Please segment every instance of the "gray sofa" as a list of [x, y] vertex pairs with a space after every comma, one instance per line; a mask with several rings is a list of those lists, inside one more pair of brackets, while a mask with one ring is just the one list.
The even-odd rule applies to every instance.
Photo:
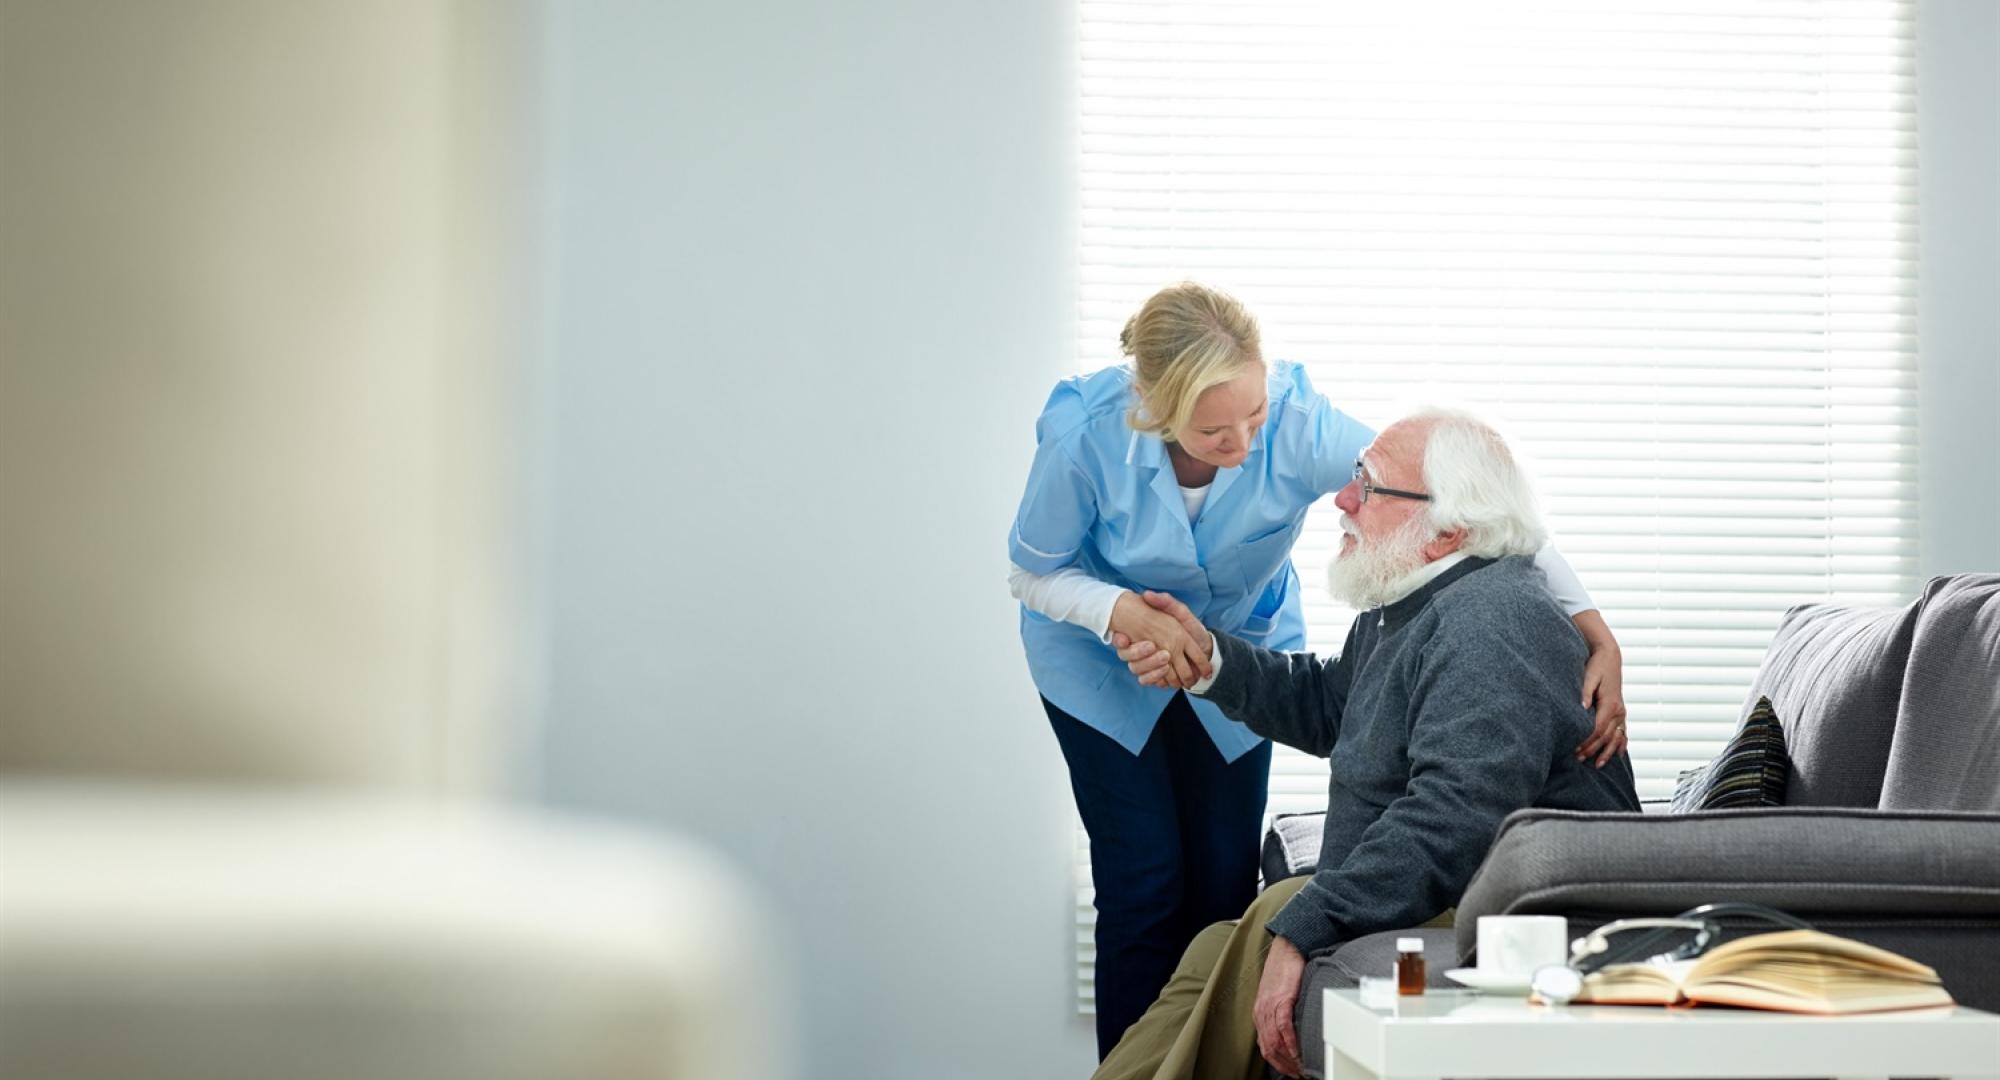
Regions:
[[[1321, 991], [1389, 971], [1395, 936], [1424, 935], [1433, 986], [1451, 987], [1442, 970], [1474, 961], [1476, 919], [1483, 914], [1561, 914], [1575, 937], [1620, 916], [1668, 915], [1707, 902], [1743, 899], [1791, 911], [1823, 929], [1880, 945], [1931, 964], [1960, 1003], [2000, 1012], [2000, 574], [1931, 579], [1916, 601], [1883, 611], [1812, 603], [1788, 611], [1775, 635], [1742, 712], [1769, 696], [1785, 733], [1792, 768], [1783, 806], [1676, 814], [1597, 814], [1528, 809], [1509, 816], [1458, 906], [1455, 928], [1392, 931], [1356, 939], [1310, 962], [1296, 1017], [1309, 1075], [1322, 1077]], [[1311, 868], [1290, 864], [1276, 829], [1265, 845], [1267, 878]], [[1311, 823], [1282, 823], [1303, 833]]]

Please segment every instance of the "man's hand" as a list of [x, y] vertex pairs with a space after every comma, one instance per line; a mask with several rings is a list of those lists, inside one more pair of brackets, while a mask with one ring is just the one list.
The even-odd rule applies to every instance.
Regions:
[[1168, 594], [1149, 591], [1142, 596], [1127, 591], [1118, 598], [1111, 618], [1112, 642], [1142, 685], [1184, 688], [1209, 676], [1212, 641], [1207, 631], [1185, 606]]
[[1273, 1068], [1287, 1077], [1300, 1077], [1303, 1072], [1293, 1016], [1306, 965], [1305, 958], [1293, 943], [1281, 936], [1273, 937], [1252, 1011], [1260, 1052]]

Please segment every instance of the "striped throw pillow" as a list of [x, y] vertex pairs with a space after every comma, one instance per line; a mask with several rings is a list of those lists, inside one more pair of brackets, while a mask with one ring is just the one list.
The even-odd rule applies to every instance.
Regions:
[[1724, 750], [1712, 763], [1680, 773], [1671, 804], [1671, 812], [1782, 805], [1790, 770], [1783, 730], [1767, 696], [1761, 698]]

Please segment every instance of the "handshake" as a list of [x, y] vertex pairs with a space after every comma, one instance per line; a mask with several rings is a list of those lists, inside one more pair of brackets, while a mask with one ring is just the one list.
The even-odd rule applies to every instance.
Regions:
[[1150, 591], [1140, 594], [1127, 591], [1119, 596], [1110, 620], [1111, 642], [1141, 685], [1185, 689], [1212, 675], [1213, 637], [1185, 605], [1168, 594]]

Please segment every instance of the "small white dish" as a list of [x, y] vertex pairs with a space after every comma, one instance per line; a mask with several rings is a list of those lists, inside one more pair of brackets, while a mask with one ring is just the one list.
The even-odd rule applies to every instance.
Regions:
[[1357, 981], [1360, 1001], [1365, 1007], [1381, 1009], [1392, 1009], [1397, 1001], [1397, 984], [1395, 978], [1363, 976]]
[[1498, 995], [1525, 996], [1531, 991], [1531, 976], [1485, 971], [1475, 968], [1456, 968], [1444, 972], [1447, 978], [1485, 993]]

